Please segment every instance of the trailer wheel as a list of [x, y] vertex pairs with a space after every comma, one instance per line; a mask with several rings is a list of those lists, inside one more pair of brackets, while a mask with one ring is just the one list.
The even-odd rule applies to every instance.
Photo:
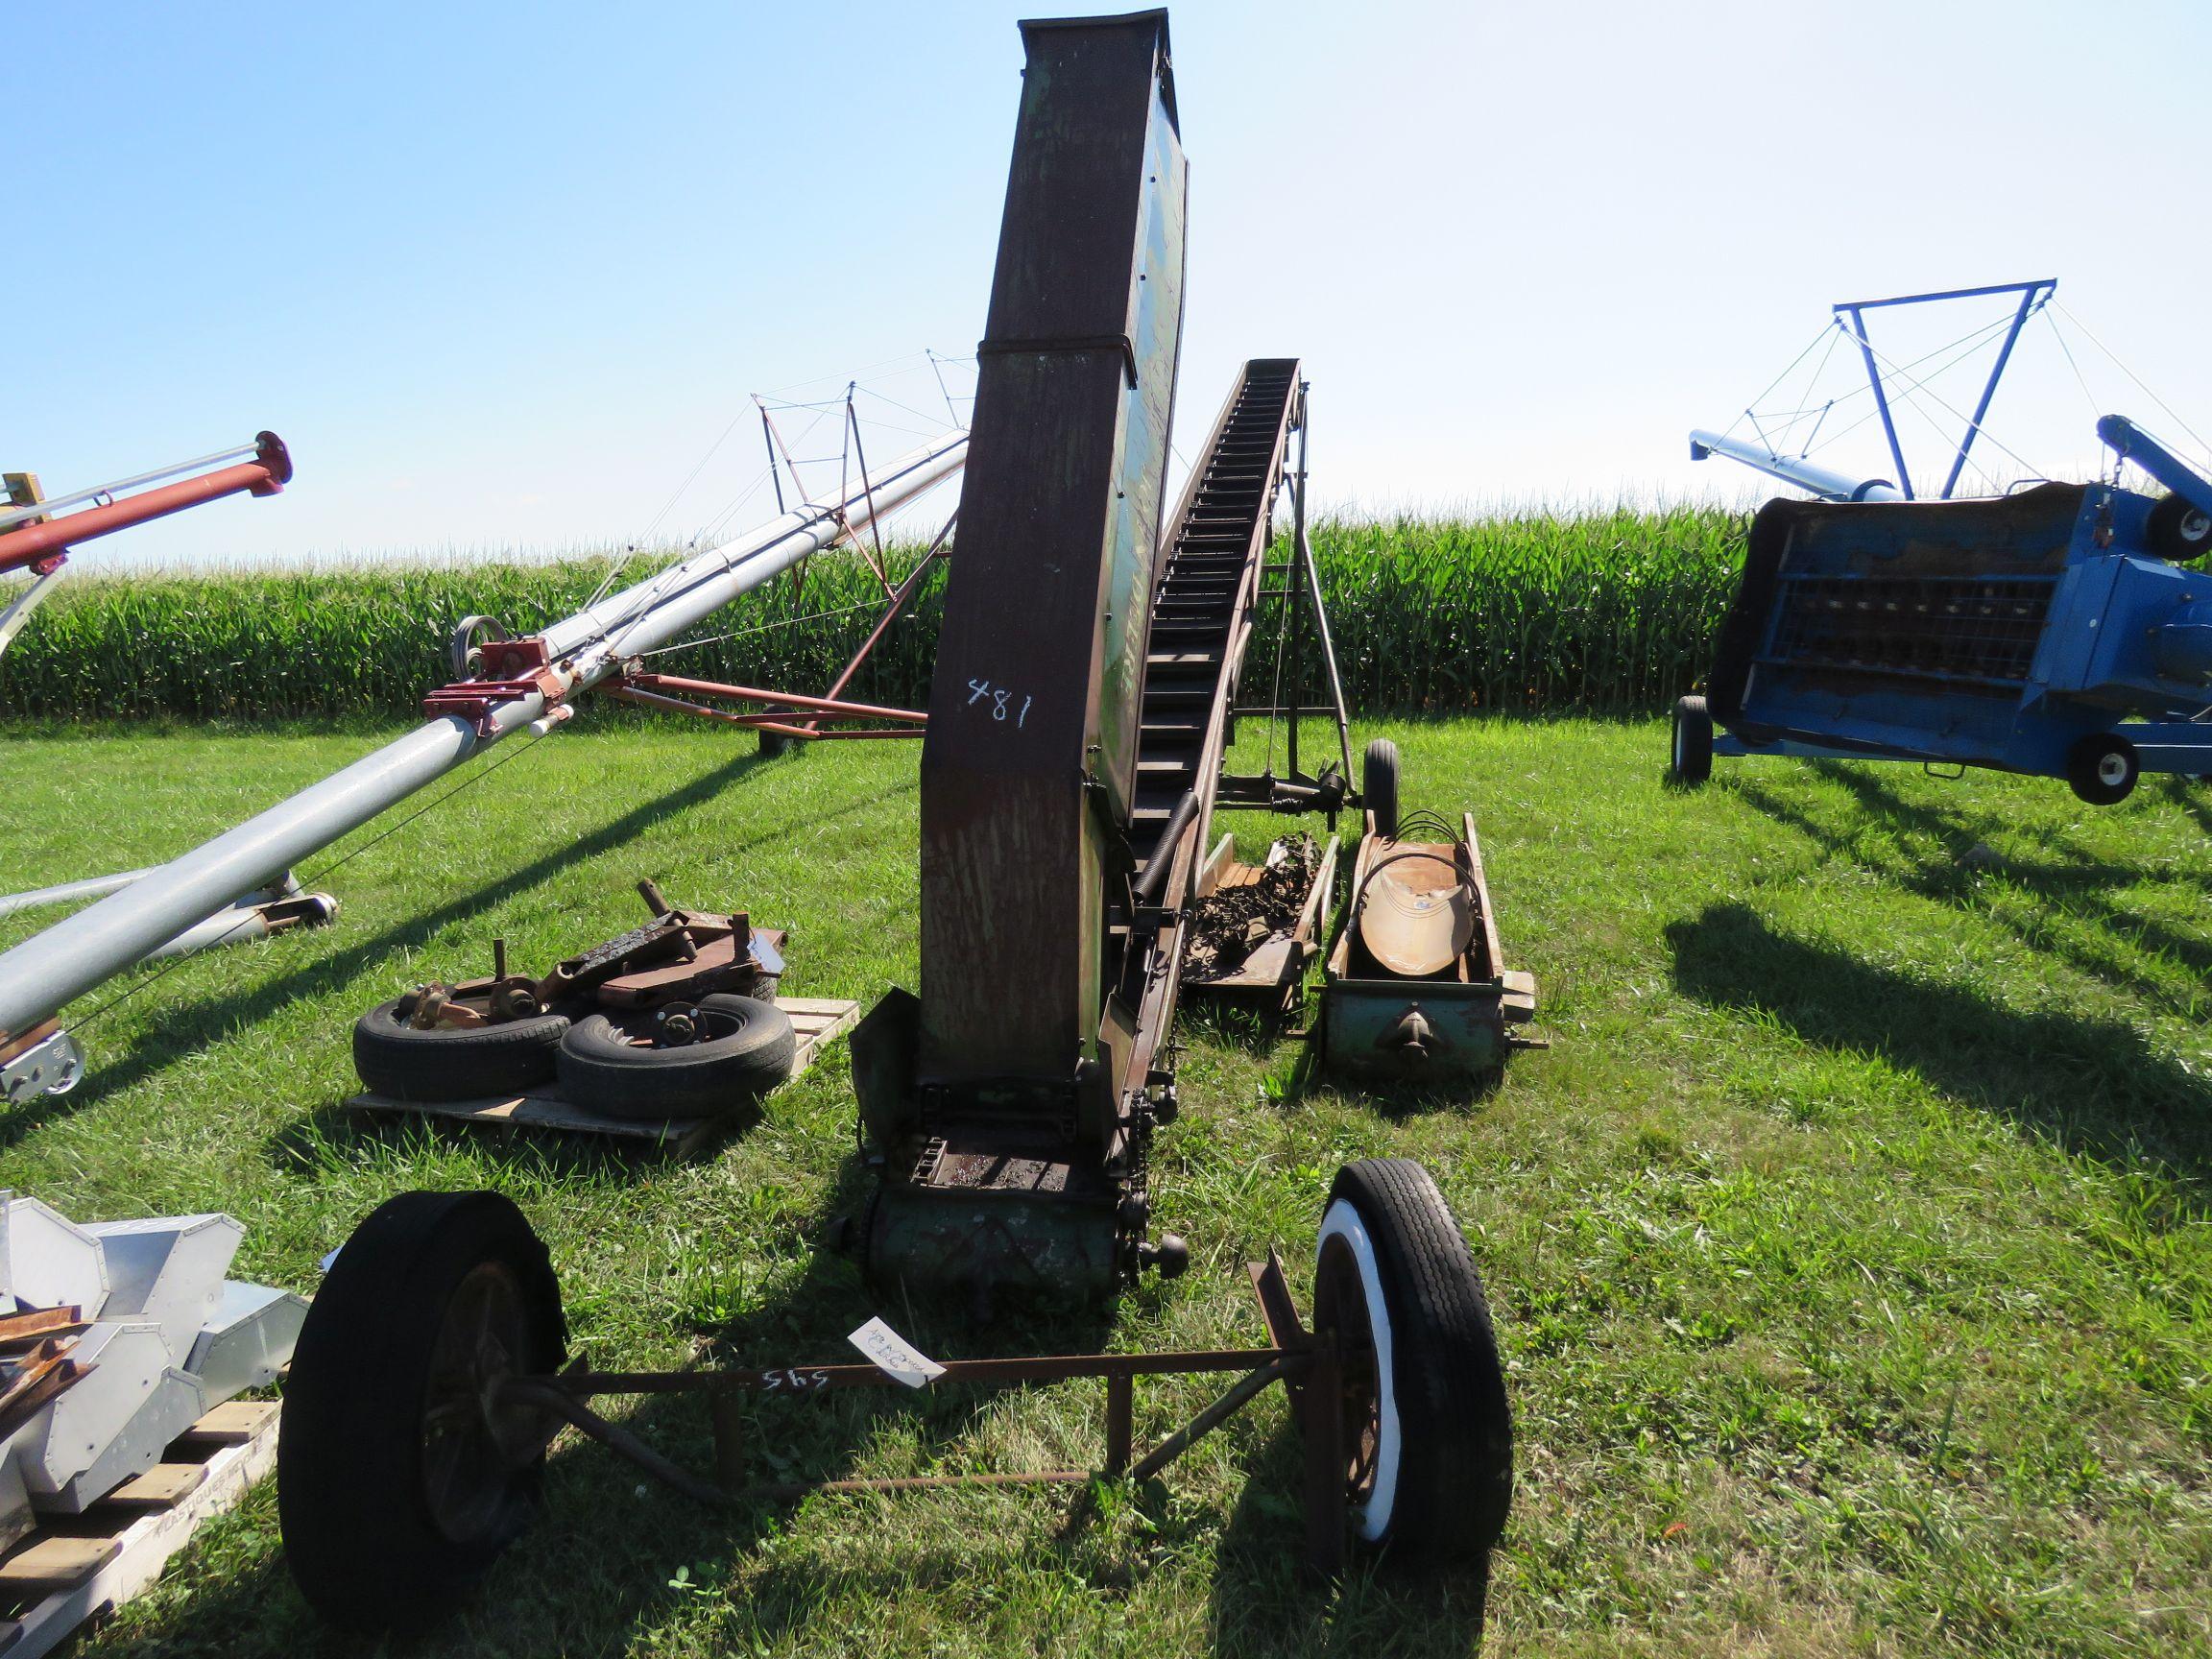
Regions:
[[1397, 745], [1389, 739], [1375, 739], [1368, 744], [1363, 754], [1361, 775], [1361, 796], [1364, 808], [1374, 816], [1378, 833], [1386, 838], [1395, 838], [1399, 828], [1401, 758]]
[[2078, 740], [2068, 752], [2066, 777], [2076, 796], [2088, 805], [2108, 805], [2122, 802], [2131, 793], [2138, 780], [2138, 758], [2134, 746], [2124, 738], [2094, 733]]
[[412, 999], [404, 998], [380, 1004], [357, 1021], [351, 1044], [356, 1071], [365, 1089], [387, 1096], [420, 1102], [463, 1100], [524, 1090], [554, 1076], [556, 1052], [570, 1023], [566, 1017], [551, 1014], [474, 1027], [417, 1029], [398, 1011]]
[[1713, 760], [1714, 727], [1706, 698], [1692, 695], [1679, 698], [1674, 707], [1671, 731], [1671, 774], [1677, 780], [1688, 784], [1702, 784], [1710, 780]]
[[670, 1041], [662, 1017], [675, 1009], [623, 1015], [592, 1014], [575, 1023], [562, 1042], [557, 1066], [562, 1092], [575, 1104], [628, 1118], [658, 1119], [717, 1116], [737, 1109], [785, 1080], [795, 1063], [797, 1041], [788, 1014], [772, 1004], [733, 994], [703, 997], [689, 1014], [702, 1035], [697, 1041]]
[[545, 1249], [513, 1202], [494, 1192], [415, 1192], [387, 1200], [353, 1231], [310, 1304], [286, 1383], [277, 1452], [279, 1523], [289, 1570], [310, 1605], [332, 1623], [364, 1632], [426, 1625], [449, 1610], [527, 1526], [537, 1502], [549, 1426], [536, 1412], [493, 1407], [501, 1376], [557, 1371], [567, 1341], [557, 1284]]
[[2176, 563], [2193, 562], [2212, 550], [2212, 516], [2177, 494], [2169, 494], [2155, 503], [2149, 516], [2148, 538], [2152, 549], [2160, 556]]
[[1319, 1235], [1314, 1299], [1316, 1330], [1334, 1330], [1343, 1358], [1347, 1503], [1355, 1534], [1365, 1545], [1437, 1558], [1468, 1557], [1489, 1551], [1502, 1532], [1511, 1503], [1512, 1432], [1509, 1402], [1484, 1291], [1469, 1247], [1429, 1173], [1410, 1159], [1356, 1161], [1338, 1170]]

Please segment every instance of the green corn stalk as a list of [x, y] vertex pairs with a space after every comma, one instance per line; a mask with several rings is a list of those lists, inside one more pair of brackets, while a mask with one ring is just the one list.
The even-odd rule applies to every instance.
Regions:
[[[1700, 681], [1742, 563], [1743, 526], [1737, 515], [1710, 507], [1466, 519], [1320, 520], [1311, 532], [1351, 706], [1362, 713], [1632, 714], [1658, 710]], [[463, 615], [484, 612], [525, 633], [576, 611], [609, 571], [605, 555], [542, 563], [373, 563], [344, 568], [73, 577], [41, 610], [0, 662], [0, 717], [50, 720], [289, 720], [386, 723], [416, 715], [423, 693], [449, 679], [445, 641]], [[802, 584], [783, 579], [744, 597], [696, 631], [718, 639], [657, 659], [656, 665], [691, 676], [820, 691], [872, 629], [882, 593], [861, 562], [843, 556], [813, 560]], [[850, 688], [856, 699], [924, 707], [947, 578], [939, 571]], [[1278, 617], [1267, 613], [1256, 633], [1244, 683], [1256, 688], [1274, 661]], [[639, 579], [674, 555], [630, 560], [623, 580]], [[894, 550], [895, 570], [911, 564], [912, 548]]]

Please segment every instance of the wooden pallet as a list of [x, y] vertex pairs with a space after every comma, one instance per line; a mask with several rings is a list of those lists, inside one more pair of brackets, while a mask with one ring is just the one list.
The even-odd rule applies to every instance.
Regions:
[[123, 1485], [80, 1516], [50, 1516], [19, 1545], [0, 1558], [0, 1653], [8, 1659], [37, 1659], [66, 1640], [86, 1621], [104, 1615], [148, 1588], [206, 1518], [231, 1507], [275, 1464], [280, 1406], [274, 1402], [232, 1401], [211, 1410], [167, 1449], [162, 1463]]
[[[447, 1102], [414, 1102], [367, 1092], [345, 1099], [345, 1108], [362, 1113], [429, 1117], [469, 1124], [589, 1134], [639, 1143], [644, 1149], [688, 1156], [715, 1139], [734, 1120], [728, 1115], [671, 1119], [633, 1119], [574, 1105], [561, 1095], [554, 1083], [518, 1094]], [[859, 1004], [850, 1000], [778, 997], [777, 1003], [791, 1019], [799, 1041], [792, 1077], [802, 1074], [830, 1041], [858, 1022]]]

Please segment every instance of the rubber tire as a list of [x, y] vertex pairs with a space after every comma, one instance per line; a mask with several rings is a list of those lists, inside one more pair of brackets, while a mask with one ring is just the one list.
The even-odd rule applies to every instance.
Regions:
[[2174, 563], [2189, 563], [2201, 558], [2212, 549], [2212, 515], [2204, 514], [2181, 496], [2170, 493], [2152, 506], [2146, 535], [2152, 552]]
[[[1438, 1560], [1477, 1557], [1493, 1548], [1505, 1526], [1512, 1499], [1512, 1424], [1503, 1370], [1480, 1277], [1463, 1234], [1426, 1168], [1409, 1159], [1379, 1159], [1346, 1164], [1334, 1180], [1316, 1258], [1339, 1235], [1360, 1265], [1371, 1319], [1378, 1291], [1383, 1310], [1376, 1334], [1384, 1427], [1374, 1497], [1354, 1517], [1356, 1534], [1365, 1546]], [[1375, 1512], [1386, 1466], [1393, 1482], [1382, 1513]]]
[[420, 1628], [449, 1613], [527, 1525], [539, 1503], [543, 1458], [514, 1475], [496, 1535], [463, 1545], [445, 1539], [430, 1518], [421, 1488], [421, 1410], [441, 1318], [455, 1288], [477, 1264], [493, 1260], [509, 1267], [522, 1286], [534, 1350], [526, 1358], [531, 1372], [552, 1373], [562, 1365], [567, 1340], [557, 1283], [544, 1246], [513, 1202], [495, 1192], [414, 1192], [387, 1200], [354, 1230], [310, 1303], [285, 1384], [277, 1448], [277, 1506], [285, 1555], [293, 1576], [309, 1604], [331, 1623], [359, 1632]]
[[1401, 758], [1397, 745], [1389, 739], [1374, 739], [1365, 747], [1361, 768], [1361, 797], [1364, 809], [1375, 817], [1378, 834], [1395, 839], [1399, 828]]
[[[2138, 758], [2133, 745], [2125, 739], [2104, 733], [2091, 733], [2078, 740], [2068, 751], [2066, 777], [2077, 798], [2092, 805], [2111, 805], [2125, 800], [2134, 789], [2139, 779]], [[2117, 782], [2107, 781], [2101, 774], [2106, 759], [2116, 758], [2125, 762], [2125, 778]]]
[[395, 1098], [424, 1103], [470, 1099], [521, 1091], [553, 1078], [557, 1049], [571, 1022], [558, 1013], [477, 1027], [416, 1029], [397, 1016], [400, 998], [377, 1005], [357, 1022], [351, 1042], [355, 1070], [366, 1090]]
[[735, 1022], [735, 1031], [693, 1044], [659, 1048], [632, 1046], [620, 1035], [651, 1016], [619, 1019], [601, 1013], [580, 1019], [563, 1040], [557, 1061], [561, 1091], [572, 1104], [628, 1118], [657, 1120], [717, 1116], [736, 1110], [784, 1081], [796, 1061], [797, 1040], [789, 1016], [776, 1005], [731, 994], [702, 998], [696, 1007]]
[[1679, 781], [1695, 786], [1710, 781], [1713, 761], [1714, 726], [1707, 701], [1703, 696], [1690, 695], [1679, 698], [1674, 706], [1671, 740], [1670, 774]]

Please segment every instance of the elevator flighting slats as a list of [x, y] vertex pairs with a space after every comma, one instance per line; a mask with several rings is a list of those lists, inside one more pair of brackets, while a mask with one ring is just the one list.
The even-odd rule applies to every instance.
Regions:
[[1297, 359], [1251, 360], [1186, 493], [1170, 531], [1152, 613], [1142, 698], [1137, 789], [1129, 839], [1141, 872], [1151, 858], [1171, 813], [1185, 793], [1212, 789], [1227, 722], [1215, 715], [1234, 686], [1232, 653], [1242, 651], [1245, 616], [1266, 538], [1268, 512], [1284, 465], [1285, 442], [1297, 388]]

